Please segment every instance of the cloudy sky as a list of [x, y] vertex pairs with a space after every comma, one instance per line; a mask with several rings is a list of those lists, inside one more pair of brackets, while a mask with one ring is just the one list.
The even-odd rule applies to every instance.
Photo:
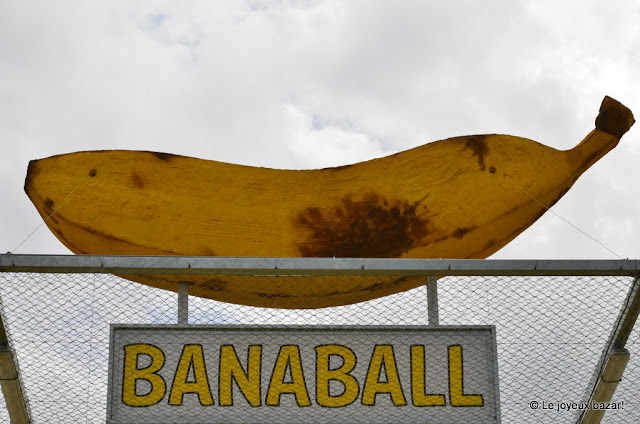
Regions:
[[[0, 4], [0, 162], [0, 251], [19, 253], [69, 253], [44, 225], [16, 251], [17, 247], [42, 221], [22, 189], [29, 160], [73, 151], [111, 149], [151, 150], [256, 166], [305, 169], [348, 164], [391, 154], [440, 139], [469, 134], [502, 133], [530, 138], [558, 149], [572, 148], [592, 129], [603, 95], [612, 96], [640, 114], [640, 0], [434, 1], [383, 0], [315, 1], [80, 1], [32, 2], [4, 0]], [[545, 216], [493, 258], [640, 258], [640, 123], [623, 138], [619, 146], [588, 171], [559, 203]]]

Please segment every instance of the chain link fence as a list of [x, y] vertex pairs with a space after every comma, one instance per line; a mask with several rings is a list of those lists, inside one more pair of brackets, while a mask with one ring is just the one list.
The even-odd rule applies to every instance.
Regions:
[[[411, 262], [412, 269], [374, 271], [340, 270], [340, 264], [313, 271], [316, 278], [332, 280], [331, 284], [365, 276], [369, 285], [389, 280], [389, 276], [424, 279], [425, 286], [357, 304], [317, 309], [275, 309], [246, 306], [189, 296], [188, 317], [189, 326], [331, 326], [389, 326], [400, 329], [406, 326], [429, 326], [426, 275], [440, 275], [437, 284], [440, 326], [496, 326], [500, 416], [504, 423], [571, 423], [579, 421], [580, 411], [569, 404], [588, 401], [592, 390], [594, 371], [599, 367], [603, 351], [612, 348], [611, 334], [629, 302], [628, 295], [635, 283], [634, 271], [595, 275], [592, 264], [573, 261], [571, 275], [542, 275], [539, 269], [526, 275], [518, 261], [506, 261], [515, 265], [511, 276], [508, 271], [479, 272], [447, 270], [451, 262]], [[5, 260], [0, 270], [0, 309], [10, 349], [16, 361], [27, 408], [32, 423], [98, 423], [106, 421], [110, 330], [110, 324], [176, 324], [178, 320], [178, 294], [114, 276], [123, 269], [88, 267], [86, 273], [77, 267], [69, 272], [28, 272], [28, 267], [16, 267], [13, 259], [3, 255]], [[357, 392], [357, 413], [352, 422], [393, 422], [376, 408], [364, 408], [366, 395], [377, 404], [387, 404], [402, 412], [403, 397], [390, 386], [395, 377], [406, 387], [415, 382], [406, 362], [391, 363], [380, 349], [377, 373], [371, 381], [367, 380], [377, 353], [367, 346], [368, 358], [359, 356], [352, 373], [361, 382]], [[640, 423], [640, 362], [635, 355], [640, 349], [637, 328], [630, 333], [625, 347], [632, 355], [613, 398], [615, 409], [606, 411], [602, 423]], [[295, 388], [295, 354], [282, 363], [264, 348], [262, 369], [267, 379], [281, 367], [282, 402], [304, 402], [304, 393]], [[280, 422], [268, 407], [270, 393], [265, 385], [258, 397], [261, 407], [251, 409], [254, 418], [247, 422]], [[239, 273], [231, 267], [208, 277], [232, 276], [248, 284], [259, 275], [255, 271]], [[248, 346], [239, 341], [236, 357], [244, 374], [250, 375]], [[348, 377], [330, 388], [324, 398], [338, 401], [348, 390]], [[186, 366], [183, 384], [192, 384], [198, 377], [196, 354]], [[206, 404], [205, 396], [191, 386], [181, 394], [183, 401]], [[337, 419], [331, 407], [304, 422], [330, 423]], [[304, 284], [306, 274], [298, 270], [287, 274], [285, 266], [280, 265], [277, 278], [289, 278]], [[250, 398], [242, 391], [239, 372], [232, 390], [238, 403], [250, 404]], [[463, 394], [470, 397], [479, 383], [467, 377]], [[435, 387], [448, 374], [428, 369]], [[331, 371], [346, 367], [348, 356], [343, 355], [342, 362], [327, 363]], [[176, 358], [167, 360], [166, 370], [178, 370], [183, 367]], [[211, 403], [222, 402], [223, 396], [213, 383]], [[424, 422], [444, 422], [430, 417], [434, 408], [424, 408]], [[343, 335], [345, 343], [360, 343], [356, 333]], [[0, 408], [0, 422], [10, 423], [8, 409]], [[308, 389], [310, 404], [319, 403], [313, 389]], [[405, 389], [404, 402], [410, 406], [412, 389]], [[180, 270], [187, 276], [204, 271], [192, 268]], [[429, 398], [436, 403], [454, 394], [442, 392], [443, 398]], [[152, 389], [141, 387], [133, 390], [145, 395]], [[314, 352], [300, 352], [303, 363]], [[472, 422], [454, 415], [450, 422]], [[147, 273], [141, 265], [129, 271]], [[53, 271], [50, 259], [41, 262]], [[138, 363], [136, 370], [151, 366]], [[384, 336], [374, 343], [384, 345]], [[586, 275], [578, 275], [583, 264]], [[472, 264], [474, 268], [480, 261], [465, 261]], [[304, 380], [313, 385], [313, 377]], [[165, 375], [168, 385], [173, 378]], [[449, 373], [452, 368], [449, 350]]]

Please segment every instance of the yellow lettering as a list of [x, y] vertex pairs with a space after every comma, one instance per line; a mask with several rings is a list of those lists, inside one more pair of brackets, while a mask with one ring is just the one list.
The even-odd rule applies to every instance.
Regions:
[[[202, 406], [212, 405], [214, 402], [211, 393], [206, 369], [204, 360], [203, 349], [201, 345], [185, 345], [181, 354], [174, 378], [169, 398], [169, 405], [182, 405], [184, 393], [196, 393]], [[187, 381], [190, 369], [193, 369], [194, 381]]]
[[[280, 396], [284, 393], [294, 393], [298, 406], [308, 406], [311, 404], [304, 379], [304, 375], [298, 346], [290, 345], [283, 345], [280, 349], [270, 381], [266, 401], [266, 405], [278, 406], [280, 402]], [[287, 383], [284, 381], [287, 368], [290, 368], [291, 382]]]
[[[132, 344], [124, 347], [125, 352], [124, 356], [122, 398], [123, 402], [127, 405], [137, 407], [141, 407], [153, 405], [159, 402], [164, 398], [166, 391], [166, 385], [165, 381], [157, 372], [164, 366], [165, 356], [161, 349], [155, 346], [146, 344]], [[147, 381], [151, 387], [149, 393], [142, 395], [137, 394], [136, 387], [138, 380]], [[145, 368], [138, 368], [138, 360], [141, 355], [147, 355], [151, 360], [150, 364]]]
[[[356, 355], [352, 350], [344, 346], [337, 345], [316, 346], [316, 400], [319, 405], [327, 407], [342, 407], [350, 404], [357, 399], [359, 392], [359, 386], [356, 378], [349, 374], [354, 368], [356, 364]], [[344, 387], [343, 393], [339, 395], [330, 395], [329, 384], [331, 380], [339, 381]], [[342, 357], [342, 364], [339, 368], [333, 369], [329, 369], [330, 363], [330, 356], [335, 355]]]
[[245, 372], [232, 345], [223, 345], [220, 350], [219, 373], [219, 404], [222, 406], [228, 406], [233, 405], [232, 381], [235, 381], [238, 387], [248, 402], [252, 406], [261, 406], [261, 362], [262, 346], [256, 345], [249, 346], [247, 357], [247, 372]]
[[[362, 404], [367, 405], [375, 405], [375, 396], [379, 393], [389, 393], [395, 406], [406, 405], [405, 397], [400, 382], [394, 355], [393, 346], [389, 345], [376, 345], [374, 349], [367, 373], [364, 385], [362, 399]], [[383, 367], [386, 375], [386, 382], [381, 382], [380, 378]]]
[[452, 406], [468, 407], [483, 406], [484, 404], [482, 395], [474, 394], [464, 394], [463, 379], [463, 366], [462, 345], [453, 345], [448, 347], [449, 379], [450, 402]]
[[425, 363], [425, 351], [423, 345], [413, 345], [411, 348], [411, 357], [412, 401], [414, 406], [445, 406], [446, 400], [445, 396], [441, 394], [426, 394]]

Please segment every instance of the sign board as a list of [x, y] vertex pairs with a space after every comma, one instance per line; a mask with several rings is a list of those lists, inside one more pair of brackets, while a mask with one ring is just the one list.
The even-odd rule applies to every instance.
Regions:
[[365, 423], [422, 422], [500, 423], [495, 326], [445, 326], [439, 327], [405, 326], [178, 326], [172, 325], [156, 326], [112, 325], [111, 329], [107, 423], [186, 423], [361, 422]]

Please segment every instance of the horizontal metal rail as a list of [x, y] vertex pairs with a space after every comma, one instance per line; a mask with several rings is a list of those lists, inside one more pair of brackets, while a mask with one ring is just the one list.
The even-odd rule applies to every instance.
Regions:
[[0, 259], [0, 272], [86, 273], [207, 274], [265, 275], [420, 275], [428, 276], [501, 275], [534, 276], [538, 275], [623, 276], [640, 276], [640, 260], [507, 260], [425, 259], [349, 258], [289, 258], [255, 257], [197, 257], [175, 256], [115, 256], [93, 255], [41, 255], [1, 254]]

